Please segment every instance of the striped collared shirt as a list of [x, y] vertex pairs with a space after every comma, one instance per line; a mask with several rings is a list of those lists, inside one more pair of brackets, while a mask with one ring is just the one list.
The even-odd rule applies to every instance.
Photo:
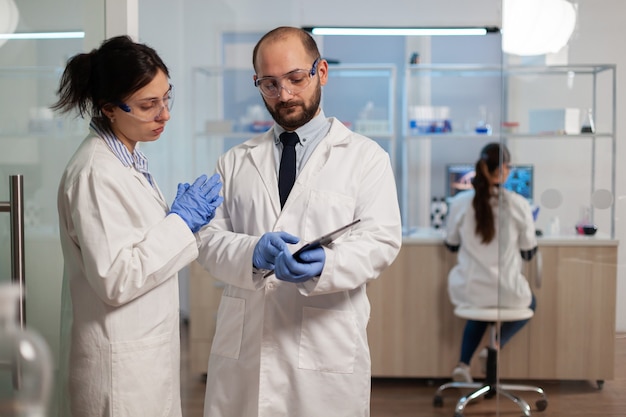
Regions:
[[96, 118], [91, 118], [90, 127], [98, 136], [102, 138], [116, 156], [122, 163], [125, 167], [133, 167], [138, 171], [142, 173], [153, 187], [155, 186], [152, 176], [149, 172], [148, 167], [148, 161], [145, 155], [137, 148], [136, 148], [132, 154], [128, 149], [102, 121]]

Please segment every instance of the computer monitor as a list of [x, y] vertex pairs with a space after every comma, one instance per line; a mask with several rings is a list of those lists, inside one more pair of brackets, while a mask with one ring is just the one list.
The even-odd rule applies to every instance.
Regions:
[[460, 192], [472, 189], [472, 181], [475, 176], [475, 164], [451, 164], [446, 166], [446, 184], [447, 188], [446, 197], [452, 197]]
[[[458, 193], [467, 190], [472, 189], [472, 181], [475, 175], [474, 164], [459, 163], [447, 165], [446, 170], [447, 197], [452, 197]], [[519, 194], [532, 203], [533, 195], [534, 172], [533, 165], [525, 164], [511, 165], [511, 170], [507, 181], [504, 185], [504, 187]]]
[[504, 186], [506, 188], [519, 194], [528, 200], [532, 205], [533, 197], [534, 169], [532, 165], [511, 165], [511, 170], [508, 178]]

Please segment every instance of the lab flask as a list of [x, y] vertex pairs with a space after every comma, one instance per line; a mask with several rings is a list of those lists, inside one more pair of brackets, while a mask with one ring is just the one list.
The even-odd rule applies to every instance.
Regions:
[[42, 337], [38, 334], [26, 328], [21, 328], [16, 319], [17, 315], [18, 304], [21, 298], [18, 284], [0, 284], [0, 416], [7, 417], [46, 417], [50, 398], [53, 367], [50, 350]]

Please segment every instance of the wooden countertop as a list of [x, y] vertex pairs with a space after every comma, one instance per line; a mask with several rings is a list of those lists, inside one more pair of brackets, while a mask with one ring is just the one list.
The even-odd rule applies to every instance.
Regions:
[[[593, 236], [571, 234], [569, 235], [554, 235], [538, 237], [539, 246], [618, 246], [619, 240], [610, 238], [607, 234], [597, 234]], [[403, 238], [403, 245], [441, 244], [445, 236], [445, 231], [441, 229], [425, 228], [420, 228], [408, 234], [405, 234]]]

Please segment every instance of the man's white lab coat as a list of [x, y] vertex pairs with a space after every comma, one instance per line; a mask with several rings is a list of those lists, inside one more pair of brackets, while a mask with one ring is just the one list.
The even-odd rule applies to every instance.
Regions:
[[[219, 159], [217, 170], [224, 180], [224, 200], [211, 224], [200, 232], [202, 242], [198, 259], [212, 275], [226, 284], [218, 311], [217, 326], [208, 368], [205, 416], [216, 417], [297, 417], [369, 416], [371, 365], [366, 330], [371, 308], [366, 293], [366, 284], [377, 277], [395, 258], [401, 245], [401, 224], [395, 180], [388, 154], [375, 142], [350, 131], [334, 117], [329, 134], [321, 141], [300, 173], [282, 211], [279, 200], [272, 130], [232, 149]], [[349, 233], [339, 238], [326, 252], [326, 260], [322, 275], [299, 285], [281, 281], [274, 276], [264, 279], [261, 271], [254, 272], [252, 264], [253, 250], [261, 235], [270, 231], [285, 231], [301, 238], [296, 248], [358, 218], [362, 220]]]

